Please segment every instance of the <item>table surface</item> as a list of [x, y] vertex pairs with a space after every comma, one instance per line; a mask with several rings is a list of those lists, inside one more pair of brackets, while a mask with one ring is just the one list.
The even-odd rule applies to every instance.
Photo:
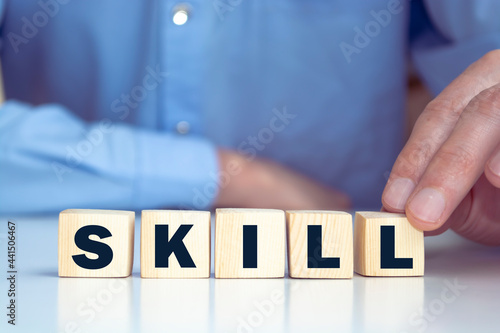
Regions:
[[[134, 269], [131, 277], [119, 279], [98, 279], [58, 278], [57, 273], [57, 216], [16, 218], [18, 242], [17, 257], [18, 280], [17, 323], [15, 327], [7, 324], [6, 312], [8, 283], [6, 278], [2, 279], [0, 290], [2, 298], [1, 332], [233, 332], [397, 332], [499, 332], [500, 323], [500, 248], [485, 247], [465, 240], [451, 232], [435, 237], [426, 238], [426, 277], [388, 278], [369, 278], [356, 275], [350, 280], [266, 279], [213, 279], [166, 279], [141, 279], [139, 266], [139, 220], [136, 224]], [[2, 218], [0, 225], [0, 248], [3, 253], [0, 266], [3, 272], [7, 272], [7, 218]]]

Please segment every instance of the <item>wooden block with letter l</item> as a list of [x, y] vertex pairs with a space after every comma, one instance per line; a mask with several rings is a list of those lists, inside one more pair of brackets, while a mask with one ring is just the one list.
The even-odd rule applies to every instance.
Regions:
[[59, 216], [58, 237], [58, 254], [59, 276], [64, 277], [126, 277], [131, 274], [133, 262], [134, 244], [134, 233], [135, 213], [131, 211], [105, 210], [79, 209], [69, 209], [61, 212]]
[[322, 279], [333, 278], [353, 278], [353, 247], [352, 216], [346, 212], [328, 211], [286, 211], [288, 242], [288, 264], [290, 277], [297, 278], [318, 278]]
[[356, 273], [367, 276], [422, 276], [424, 272], [424, 237], [423, 232], [413, 227], [409, 222], [404, 214], [399, 214], [380, 212], [357, 212], [355, 216], [354, 248], [355, 252], [354, 269]]
[[208, 278], [210, 274], [210, 212], [206, 211], [172, 210], [143, 210], [141, 216], [141, 278]]
[[285, 219], [284, 211], [271, 209], [216, 209], [215, 238], [215, 278], [283, 278], [285, 271], [285, 252], [286, 248]]

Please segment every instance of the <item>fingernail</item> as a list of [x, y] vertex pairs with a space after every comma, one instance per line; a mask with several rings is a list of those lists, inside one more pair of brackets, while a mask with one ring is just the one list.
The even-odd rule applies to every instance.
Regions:
[[415, 186], [414, 182], [410, 179], [406, 178], [397, 178], [390, 183], [388, 188], [385, 193], [384, 198], [385, 203], [391, 207], [398, 210], [404, 210], [405, 205], [407, 201]]
[[446, 204], [445, 199], [442, 193], [432, 188], [424, 188], [419, 192], [415, 195], [409, 204], [408, 208], [414, 216], [423, 221], [430, 222], [437, 222], [443, 213]]
[[498, 153], [495, 155], [491, 161], [489, 166], [492, 172], [498, 176], [500, 177], [500, 152], [496, 152]]

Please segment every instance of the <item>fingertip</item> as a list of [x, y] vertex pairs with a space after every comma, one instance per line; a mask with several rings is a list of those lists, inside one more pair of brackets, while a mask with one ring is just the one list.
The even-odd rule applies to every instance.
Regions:
[[424, 231], [424, 235], [427, 236], [437, 236], [443, 233], [449, 229], [451, 225], [452, 219], [450, 218], [442, 225], [438, 228], [433, 230], [428, 231]]
[[500, 160], [497, 166], [492, 158], [487, 164], [484, 171], [485, 171], [485, 175], [488, 180], [491, 184], [497, 188], [500, 188], [500, 170], [496, 170], [500, 168]]
[[432, 223], [425, 221], [421, 220], [413, 215], [411, 212], [407, 211], [406, 216], [411, 225], [417, 229], [426, 232], [433, 232], [438, 229], [442, 225], [437, 225], [436, 223]]
[[382, 199], [382, 205], [381, 212], [396, 213], [404, 213], [404, 208], [402, 209], [398, 209], [393, 207], [386, 202], [384, 201], [386, 200]]
[[411, 219], [412, 224], [419, 229], [426, 231], [434, 230], [440, 227], [443, 223], [442, 221], [446, 206], [446, 199], [443, 193], [435, 188], [431, 187], [425, 187], [417, 191], [408, 201], [406, 207], [406, 213]]
[[395, 178], [397, 179], [390, 180], [387, 184], [382, 195], [382, 203], [385, 208], [390, 212], [395, 212], [400, 213], [404, 212], [405, 205], [408, 199], [413, 191], [415, 187], [415, 182], [408, 178]]
[[384, 206], [382, 206], [380, 210], [380, 212], [389, 213], [393, 213], [404, 214], [404, 210], [401, 210], [401, 211], [393, 209], [389, 207], [388, 208]]
[[437, 230], [428, 231], [424, 231], [424, 236], [426, 237], [430, 237], [437, 236], [441, 234], [445, 231], [447, 230], [435, 229]]

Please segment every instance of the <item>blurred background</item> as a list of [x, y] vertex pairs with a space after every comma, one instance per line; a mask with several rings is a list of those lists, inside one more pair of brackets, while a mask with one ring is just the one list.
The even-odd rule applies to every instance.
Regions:
[[2, 105], [0, 129], [2, 136], [0, 207], [1, 213], [26, 214], [54, 213], [69, 208], [122, 209], [133, 210], [171, 208], [207, 210], [219, 207], [348, 210], [378, 210], [381, 206], [381, 195], [393, 164], [421, 111], [430, 99], [475, 60], [491, 49], [497, 22], [483, 14], [492, 7], [465, 2], [397, 1], [304, 3], [284, 0], [253, 3], [241, 2], [224, 11], [207, 1], [122, 2], [54, 4], [50, 10], [33, 0], [3, 5], [3, 35], [5, 39], [1, 53], [6, 101]]

